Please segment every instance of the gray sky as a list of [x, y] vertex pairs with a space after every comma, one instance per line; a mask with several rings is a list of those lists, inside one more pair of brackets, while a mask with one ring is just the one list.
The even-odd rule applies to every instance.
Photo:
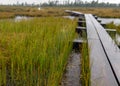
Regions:
[[[10, 4], [17, 3], [17, 1], [21, 2], [20, 3], [24, 2], [31, 3], [40, 3], [47, 2], [49, 0], [0, 0], [0, 4]], [[99, 2], [105, 2], [116, 3], [120, 3], [120, 0], [99, 0]], [[93, 1], [91, 0], [82, 0], [85, 1]], [[68, 1], [66, 0], [58, 0], [61, 1]], [[69, 0], [72, 1], [76, 1], [74, 0]]]

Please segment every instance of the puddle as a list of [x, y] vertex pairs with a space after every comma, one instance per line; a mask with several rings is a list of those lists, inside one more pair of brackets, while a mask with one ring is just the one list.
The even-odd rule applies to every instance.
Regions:
[[116, 25], [120, 25], [120, 18], [97, 18], [102, 21], [100, 22], [103, 23], [108, 24], [112, 22]]
[[66, 69], [66, 71], [63, 77], [61, 84], [61, 86], [81, 86], [80, 83], [80, 53], [71, 52], [73, 53], [71, 54], [69, 59], [68, 62]]
[[72, 20], [76, 19], [75, 18], [74, 16], [63, 16], [63, 18], [68, 18]]
[[28, 20], [32, 18], [33, 17], [21, 16], [17, 16], [13, 19], [17, 22], [24, 20]]

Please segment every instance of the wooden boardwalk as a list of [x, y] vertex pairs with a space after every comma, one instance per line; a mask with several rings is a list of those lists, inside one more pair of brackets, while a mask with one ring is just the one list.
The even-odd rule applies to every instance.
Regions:
[[[116, 44], [109, 35], [106, 31], [104, 27], [95, 19], [98, 19], [91, 14], [84, 14], [84, 16], [85, 20], [79, 20], [78, 25], [79, 25], [79, 27], [83, 27], [80, 25], [82, 25], [81, 23], [85, 21], [86, 28], [82, 28], [82, 29], [86, 29], [87, 33], [87, 37], [88, 45], [90, 52], [91, 74], [91, 86], [120, 86], [120, 50]], [[78, 13], [79, 16], [82, 14], [78, 12], [71, 11], [71, 13], [76, 14]], [[77, 28], [77, 29], [78, 30], [80, 28]], [[82, 16], [83, 18], [83, 13]]]
[[[118, 85], [120, 86], [120, 51], [118, 47], [109, 35], [106, 31], [97, 21], [91, 14], [90, 17], [92, 21], [92, 23], [93, 23], [97, 33], [100, 41], [104, 50], [104, 52], [106, 55], [107, 61], [108, 59], [109, 64], [111, 67], [111, 69], [113, 73], [115, 78]], [[113, 85], [111, 86], [115, 86], [117, 85]]]
[[[95, 19], [91, 14], [87, 14], [85, 15], [86, 21], [87, 35], [88, 43], [90, 51], [90, 55], [91, 69], [91, 86], [118, 86], [118, 84], [115, 77], [111, 67], [107, 58], [107, 56], [104, 50], [104, 46], [102, 45], [101, 40], [99, 37], [99, 34], [96, 28], [98, 28], [102, 25], [98, 26], [94, 25], [97, 24], [93, 21], [95, 21]], [[106, 34], [108, 33], [104, 30], [106, 33]], [[103, 27], [102, 29], [104, 29]], [[106, 39], [105, 41], [107, 41]]]

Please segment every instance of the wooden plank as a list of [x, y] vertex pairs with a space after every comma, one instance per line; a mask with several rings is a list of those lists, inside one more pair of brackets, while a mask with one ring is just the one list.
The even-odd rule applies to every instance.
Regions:
[[87, 35], [88, 43], [90, 51], [90, 55], [91, 71], [91, 86], [118, 86], [115, 78], [110, 66], [105, 53], [99, 38], [95, 28], [92, 22], [91, 23], [90, 15], [88, 14], [85, 15], [86, 21]]
[[104, 28], [100, 25], [92, 15], [90, 15], [91, 18], [94, 25], [95, 25], [97, 33], [99, 34], [99, 37], [101, 41], [102, 45], [104, 48], [104, 50], [107, 56], [107, 59], [109, 60], [109, 64], [110, 63], [112, 68], [117, 81], [118, 81], [118, 85], [120, 86], [120, 50], [113, 40], [112, 39], [108, 34]]
[[84, 43], [86, 43], [86, 40], [81, 38], [77, 39], [76, 38], [73, 42], [73, 49], [79, 52], [81, 52], [81, 45]]
[[109, 32], [116, 32], [116, 29], [110, 29], [106, 28], [105, 30]]
[[86, 32], [86, 27], [77, 27], [75, 31], [79, 34], [80, 32], [81, 34], [83, 30], [84, 31]]
[[86, 27], [78, 27], [75, 29], [86, 30]]
[[71, 12], [76, 14], [83, 15], [83, 13], [75, 11], [71, 11]]
[[73, 16], [77, 16], [80, 17], [78, 16], [84, 17], [84, 14], [80, 12], [75, 11], [65, 10], [66, 13], [69, 13]]
[[83, 27], [86, 26], [86, 21], [78, 21], [78, 25], [79, 27]]
[[84, 39], [76, 39], [72, 42], [75, 43], [86, 43], [86, 40]]
[[81, 16], [80, 16], [78, 20], [81, 21], [85, 21], [85, 17]]

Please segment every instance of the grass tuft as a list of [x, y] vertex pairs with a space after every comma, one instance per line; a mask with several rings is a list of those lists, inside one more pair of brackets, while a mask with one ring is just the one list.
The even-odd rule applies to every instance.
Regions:
[[81, 61], [81, 76], [80, 79], [81, 77], [81, 82], [82, 86], [90, 86], [90, 73], [91, 75], [90, 70], [90, 64], [89, 51], [87, 45], [87, 43], [85, 43], [82, 45], [82, 49], [81, 56], [82, 54], [81, 58], [82, 56]]

